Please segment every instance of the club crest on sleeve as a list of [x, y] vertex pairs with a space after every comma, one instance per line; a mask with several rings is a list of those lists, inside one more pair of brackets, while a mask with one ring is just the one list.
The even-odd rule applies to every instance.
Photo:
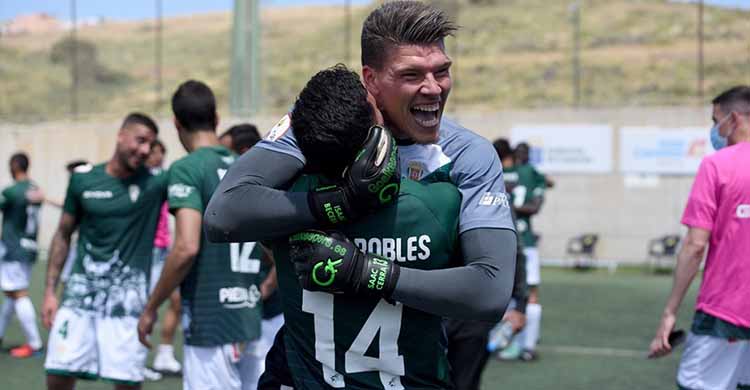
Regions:
[[287, 131], [291, 126], [291, 121], [290, 116], [291, 115], [287, 114], [283, 116], [271, 130], [266, 137], [266, 140], [271, 141], [275, 141], [282, 137]]

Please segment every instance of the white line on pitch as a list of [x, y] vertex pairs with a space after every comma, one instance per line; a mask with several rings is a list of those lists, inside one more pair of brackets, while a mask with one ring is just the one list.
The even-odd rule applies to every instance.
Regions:
[[544, 346], [540, 345], [539, 350], [556, 353], [580, 355], [595, 356], [620, 357], [630, 357], [645, 358], [647, 354], [646, 351], [627, 349], [593, 347], [569, 346], [562, 346], [558, 345], [554, 346]]

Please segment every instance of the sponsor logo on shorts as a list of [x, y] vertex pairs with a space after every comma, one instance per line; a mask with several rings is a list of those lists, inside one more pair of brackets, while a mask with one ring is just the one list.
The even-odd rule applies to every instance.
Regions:
[[227, 287], [219, 289], [219, 300], [223, 307], [229, 309], [253, 308], [257, 305], [261, 298], [261, 294], [257, 286], [253, 284], [249, 288], [241, 287]]
[[178, 184], [173, 184], [168, 187], [168, 193], [169, 197], [182, 198], [186, 198], [191, 195], [195, 188], [191, 186], [180, 183], [176, 183]]
[[509, 204], [507, 194], [499, 192], [485, 192], [480, 199], [478, 203], [481, 206], [492, 206], [509, 207]]
[[750, 204], [742, 204], [738, 206], [736, 210], [736, 214], [738, 218], [745, 219], [750, 218]]
[[113, 198], [113, 192], [111, 191], [107, 191], [91, 190], [89, 191], [84, 191], [82, 195], [83, 199], [109, 199]]

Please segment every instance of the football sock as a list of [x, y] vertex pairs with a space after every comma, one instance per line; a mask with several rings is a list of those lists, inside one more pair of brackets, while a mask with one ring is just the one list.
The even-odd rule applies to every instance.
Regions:
[[542, 306], [536, 303], [532, 303], [527, 305], [526, 311], [527, 319], [524, 331], [525, 337], [523, 343], [523, 348], [527, 350], [534, 351], [539, 338], [541, 317], [542, 313]]
[[174, 358], [174, 350], [172, 345], [168, 344], [160, 344], [158, 347], [157, 355], [160, 355], [165, 354], [173, 358]]
[[43, 344], [37, 327], [35, 310], [30, 298], [27, 295], [16, 300], [15, 308], [16, 310], [16, 314], [20, 322], [29, 344], [34, 350], [41, 348]]
[[6, 296], [0, 309], [0, 338], [2, 338], [14, 312], [15, 303], [15, 299], [10, 298]]

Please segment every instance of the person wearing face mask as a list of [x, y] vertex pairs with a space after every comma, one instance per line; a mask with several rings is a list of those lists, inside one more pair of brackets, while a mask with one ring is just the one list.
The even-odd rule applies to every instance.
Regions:
[[658, 328], [650, 347], [650, 357], [661, 357], [671, 352], [672, 346], [668, 337], [674, 328], [678, 308], [698, 270], [707, 247], [708, 252], [692, 325], [677, 373], [677, 384], [680, 389], [737, 389], [750, 387], [750, 290], [747, 286], [750, 281], [750, 265], [747, 260], [750, 249], [750, 195], [750, 164], [750, 86], [737, 86], [722, 93], [713, 100], [711, 140], [717, 152], [704, 158], [697, 173], [681, 222], [688, 227], [688, 232], [678, 256], [673, 285]]

